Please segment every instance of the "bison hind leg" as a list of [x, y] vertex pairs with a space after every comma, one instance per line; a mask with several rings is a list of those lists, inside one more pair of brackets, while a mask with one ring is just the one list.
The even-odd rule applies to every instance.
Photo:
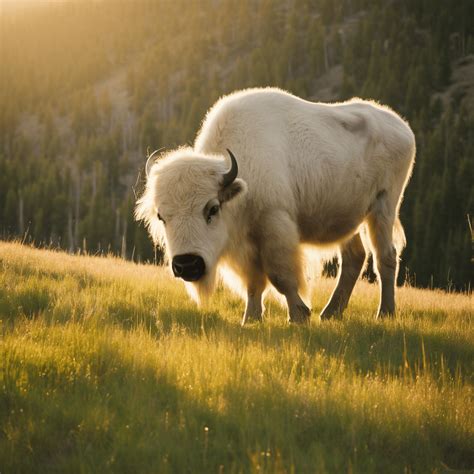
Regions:
[[377, 314], [377, 317], [394, 316], [395, 312], [395, 289], [398, 270], [398, 256], [404, 244], [404, 237], [403, 230], [396, 214], [395, 199], [390, 200], [388, 194], [384, 192], [379, 195], [376, 205], [373, 208], [367, 219], [367, 225], [375, 263], [374, 268], [379, 280], [380, 290], [380, 302]]

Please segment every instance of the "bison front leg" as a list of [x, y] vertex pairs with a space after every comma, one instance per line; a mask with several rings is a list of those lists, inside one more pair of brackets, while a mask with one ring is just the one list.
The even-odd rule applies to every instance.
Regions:
[[249, 322], [261, 322], [263, 319], [263, 313], [264, 309], [262, 301], [262, 297], [266, 284], [266, 279], [265, 274], [261, 271], [253, 269], [248, 276], [246, 309], [242, 321], [242, 326]]
[[274, 287], [285, 296], [288, 307], [288, 322], [299, 324], [309, 322], [311, 312], [299, 295], [304, 283], [301, 258], [299, 248], [299, 236], [297, 226], [286, 212], [281, 210], [268, 213], [262, 220], [261, 255], [264, 270]]
[[328, 319], [334, 316], [340, 316], [346, 308], [356, 282], [361, 272], [365, 260], [366, 254], [360, 235], [356, 234], [347, 242], [341, 247], [341, 257], [338, 281], [330, 300], [321, 313], [321, 319]]

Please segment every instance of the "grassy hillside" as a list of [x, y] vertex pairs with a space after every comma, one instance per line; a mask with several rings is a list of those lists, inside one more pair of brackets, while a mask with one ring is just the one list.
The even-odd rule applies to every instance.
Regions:
[[[472, 296], [405, 288], [398, 290], [400, 313], [395, 321], [374, 321], [378, 288], [360, 281], [343, 321], [312, 323], [310, 327], [287, 327], [284, 311], [275, 304], [269, 304], [265, 324], [240, 328], [242, 303], [221, 288], [207, 309], [198, 309], [186, 296], [181, 285], [160, 268], [127, 263], [119, 259], [73, 256], [0, 242], [0, 471], [7, 472], [441, 472], [448, 468], [463, 469], [474, 468], [474, 427], [472, 414], [474, 343]], [[321, 309], [334, 283], [326, 279], [319, 283], [312, 302], [315, 313]]]

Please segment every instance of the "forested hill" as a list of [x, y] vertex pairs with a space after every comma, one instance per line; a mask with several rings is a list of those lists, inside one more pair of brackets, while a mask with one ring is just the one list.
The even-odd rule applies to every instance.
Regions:
[[135, 259], [152, 259], [155, 253], [143, 228], [133, 221], [134, 190], [140, 191], [142, 178], [136, 179], [149, 150], [192, 142], [206, 109], [221, 95], [243, 87], [275, 85], [312, 100], [340, 100], [354, 95], [375, 99], [393, 107], [408, 119], [417, 137], [418, 154], [414, 174], [407, 190], [401, 216], [409, 242], [400, 267], [413, 284], [465, 288], [472, 282], [471, 235], [467, 215], [474, 216], [474, 41], [474, 3], [470, 0], [376, 0], [208, 0], [198, 1], [116, 0], [39, 2], [19, 8], [3, 8], [0, 12], [0, 234], [5, 238], [20, 236], [38, 244], [57, 245], [71, 250], [110, 251]]

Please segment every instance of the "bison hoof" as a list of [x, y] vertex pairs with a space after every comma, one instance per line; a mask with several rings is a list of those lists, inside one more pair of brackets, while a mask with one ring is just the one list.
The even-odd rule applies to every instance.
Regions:
[[379, 310], [377, 314], [376, 315], [376, 319], [391, 319], [395, 317], [395, 311], [385, 311]]
[[333, 318], [338, 318], [338, 319], [342, 318], [342, 312], [328, 307], [326, 307], [320, 314], [321, 321], [322, 320], [329, 320]]
[[246, 324], [251, 323], [249, 324], [255, 323], [259, 323], [263, 322], [263, 319], [262, 315], [252, 315], [245, 313], [242, 319], [241, 324], [243, 326]]
[[289, 313], [289, 317], [288, 321], [292, 324], [306, 324], [310, 322], [311, 310], [305, 305], [298, 305], [290, 309]]

